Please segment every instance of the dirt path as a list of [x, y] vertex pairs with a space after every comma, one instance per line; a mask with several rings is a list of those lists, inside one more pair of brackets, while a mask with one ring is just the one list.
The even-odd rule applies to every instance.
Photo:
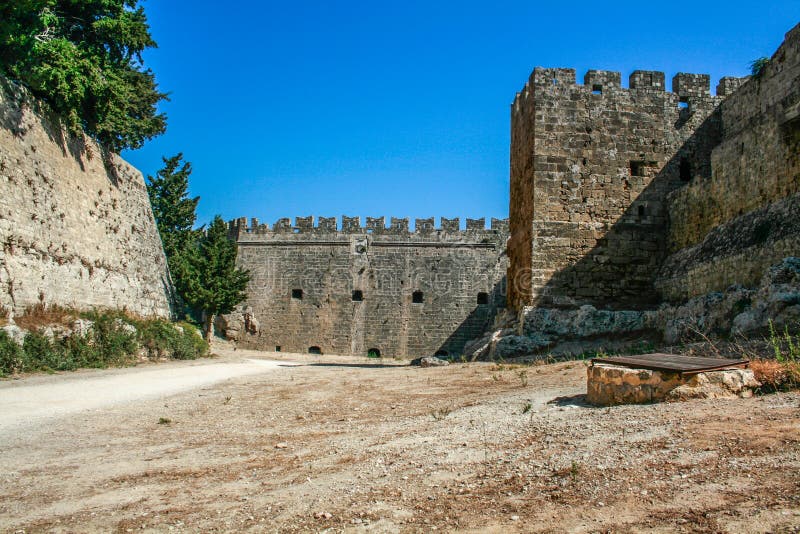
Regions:
[[17, 381], [0, 382], [0, 434], [38, 425], [46, 424], [48, 420], [91, 410], [97, 410], [120, 404], [167, 396], [238, 377], [270, 372], [293, 363], [270, 360], [242, 359], [236, 361], [229, 355], [225, 361], [206, 360], [141, 367], [103, 371], [82, 371], [77, 373], [54, 376], [39, 376]]
[[[584, 403], [586, 369], [581, 361], [525, 368], [479, 363], [421, 370], [389, 361], [237, 352], [236, 358], [296, 359], [301, 365], [204, 384], [166, 397], [144, 398], [74, 413], [17, 431], [0, 433], [0, 531], [51, 532], [503, 532], [800, 532], [800, 394], [783, 394], [751, 399], [719, 400], [596, 409]], [[44, 377], [55, 386], [73, 377]]]

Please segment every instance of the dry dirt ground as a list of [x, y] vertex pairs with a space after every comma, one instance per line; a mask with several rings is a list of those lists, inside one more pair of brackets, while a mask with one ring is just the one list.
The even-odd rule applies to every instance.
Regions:
[[[524, 368], [473, 363], [426, 369], [407, 367], [401, 362], [224, 350], [215, 360], [22, 379], [0, 384], [0, 390], [38, 386], [42, 395], [63, 383], [79, 379], [84, 395], [102, 399], [107, 377], [126, 376], [140, 385], [174, 369], [216, 377], [174, 389], [153, 389], [45, 416], [19, 420], [0, 429], [0, 531], [16, 532], [341, 532], [531, 532], [800, 532], [800, 394], [779, 394], [744, 400], [707, 400], [684, 403], [596, 408], [584, 404], [586, 367], [582, 361]], [[265, 365], [257, 372], [237, 374], [230, 367], [255, 365], [247, 360], [282, 358], [302, 365]]]

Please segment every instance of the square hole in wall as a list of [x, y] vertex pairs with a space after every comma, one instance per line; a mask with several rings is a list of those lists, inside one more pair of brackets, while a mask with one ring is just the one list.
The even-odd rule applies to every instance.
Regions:
[[478, 305], [488, 305], [489, 303], [489, 294], [486, 292], [480, 292], [477, 294], [477, 298], [476, 300]]
[[424, 303], [424, 295], [422, 291], [414, 291], [412, 295], [412, 303], [421, 304], [419, 303]]
[[602, 85], [596, 84], [595, 83], [592, 87], [592, 93], [595, 94], [602, 94]]
[[647, 168], [646, 162], [642, 161], [630, 161], [630, 176], [642, 177], [646, 176], [646, 166]]
[[275, 352], [281, 352], [281, 346], [275, 346]]
[[303, 290], [301, 289], [292, 289], [291, 294], [292, 299], [298, 300], [302, 300], [303, 298]]
[[352, 293], [352, 301], [356, 302], [360, 302], [363, 301], [363, 292], [360, 290], [354, 290]]

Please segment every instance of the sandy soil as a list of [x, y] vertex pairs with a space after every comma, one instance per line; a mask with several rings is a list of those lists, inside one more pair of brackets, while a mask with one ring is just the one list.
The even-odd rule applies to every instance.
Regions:
[[[226, 353], [216, 360], [32, 378], [0, 384], [1, 421], [15, 421], [0, 430], [0, 531], [107, 532], [315, 532], [319, 531], [422, 532], [438, 531], [481, 532], [800, 532], [800, 394], [780, 394], [745, 400], [712, 400], [596, 409], [584, 403], [586, 369], [582, 361], [529, 368], [470, 363], [430, 369], [411, 368], [400, 362], [239, 351]], [[25, 392], [30, 402], [15, 405], [14, 410], [37, 410], [36, 391], [44, 403], [58, 402], [47, 392], [66, 387], [95, 400], [52, 416], [7, 416], [15, 392]], [[257, 359], [297, 361], [299, 366], [247, 363]], [[193, 375], [174, 390], [159, 379]]]

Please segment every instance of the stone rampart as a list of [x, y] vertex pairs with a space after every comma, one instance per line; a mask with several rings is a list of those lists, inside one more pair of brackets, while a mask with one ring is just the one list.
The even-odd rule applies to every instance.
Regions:
[[800, 24], [786, 35], [786, 39], [759, 76], [748, 80], [720, 106], [722, 138], [711, 154], [712, 174], [707, 177], [699, 177], [670, 195], [668, 204], [669, 218], [668, 247], [673, 254], [666, 261], [656, 282], [658, 289], [666, 299], [674, 301], [722, 290], [733, 284], [754, 285], [769, 267], [785, 257], [800, 255], [800, 202], [798, 194], [800, 190]]
[[239, 341], [246, 346], [272, 350], [362, 355], [375, 354], [392, 357], [432, 355], [438, 353], [459, 357], [466, 341], [480, 336], [491, 323], [498, 310], [505, 305], [505, 292], [507, 221], [494, 220], [488, 230], [483, 219], [468, 220], [466, 229], [461, 231], [459, 219], [443, 219], [437, 229], [433, 219], [417, 219], [414, 232], [409, 231], [409, 220], [393, 218], [388, 228], [384, 218], [368, 218], [364, 227], [358, 217], [343, 217], [339, 227], [335, 218], [297, 217], [293, 225], [289, 219], [279, 219], [271, 228], [255, 219], [238, 219], [230, 223], [230, 230], [239, 247], [238, 263], [252, 273], [246, 305], [259, 326], [258, 332], [242, 333]]
[[169, 316], [170, 312], [170, 285], [166, 262], [154, 221], [142, 175], [117, 155], [105, 155], [90, 139], [71, 137], [47, 107], [29, 97], [25, 91], [5, 79], [0, 79], [0, 239], [2, 246], [0, 253], [0, 303], [5, 309], [18, 314], [28, 307], [39, 304], [81, 308], [123, 308], [141, 315]]

